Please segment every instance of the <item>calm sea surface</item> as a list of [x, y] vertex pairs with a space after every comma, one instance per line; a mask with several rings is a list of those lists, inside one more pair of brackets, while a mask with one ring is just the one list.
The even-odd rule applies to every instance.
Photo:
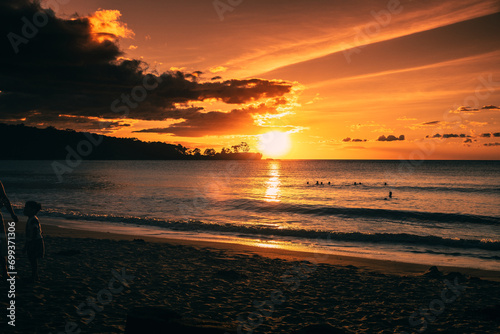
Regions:
[[26, 200], [33, 199], [42, 203], [45, 209], [38, 217], [56, 217], [67, 218], [85, 225], [118, 230], [140, 226], [157, 234], [181, 233], [184, 237], [258, 244], [270, 247], [301, 247], [328, 253], [338, 253], [366, 257], [500, 270], [500, 162], [463, 161], [431, 161], [410, 163], [402, 161], [264, 161], [87, 161], [63, 176], [63, 181], [59, 183], [50, 161], [0, 161], [0, 177], [12, 202], [20, 209]]

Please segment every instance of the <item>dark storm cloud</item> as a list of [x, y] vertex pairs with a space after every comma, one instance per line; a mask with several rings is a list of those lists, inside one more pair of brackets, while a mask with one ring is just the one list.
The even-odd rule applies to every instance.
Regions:
[[[78, 130], [107, 132], [111, 132], [112, 130], [130, 126], [131, 125], [123, 121], [102, 120], [95, 118], [90, 118], [83, 116], [76, 116], [60, 115], [56, 117], [51, 116], [47, 117], [39, 113], [33, 113], [23, 119], [22, 123], [27, 126], [32, 126], [41, 128], [51, 126], [61, 129], [71, 129], [78, 128]], [[20, 123], [15, 121], [13, 122], [6, 121], [5, 123]]]
[[403, 135], [398, 136], [400, 137], [393, 136], [395, 135], [390, 135], [386, 137], [387, 136], [382, 135], [376, 140], [379, 141], [403, 141], [405, 140], [405, 136]]
[[206, 112], [202, 112], [202, 108], [185, 110], [177, 110], [169, 112], [168, 118], [175, 119], [182, 119], [183, 121], [173, 124], [166, 128], [156, 128], [140, 130], [134, 132], [145, 133], [170, 134], [185, 137], [199, 137], [207, 135], [228, 135], [236, 132], [237, 133], [247, 135], [257, 134], [261, 132], [262, 128], [254, 125], [254, 119], [251, 115], [275, 112], [274, 110], [264, 105], [240, 109], [235, 109], [229, 112], [212, 111]]
[[[87, 18], [79, 18], [67, 20], [56, 17], [52, 11], [27, 1], [1, 1], [0, 6], [0, 63], [0, 121], [25, 118], [36, 111], [45, 117], [47, 122], [57, 121], [60, 114], [72, 116], [97, 117], [110, 119], [125, 118], [144, 120], [163, 120], [174, 117], [177, 103], [188, 105], [190, 102], [214, 99], [230, 104], [242, 104], [264, 98], [280, 97], [290, 92], [293, 85], [289, 82], [257, 79], [197, 82], [197, 77], [201, 75], [199, 71], [187, 74], [180, 72], [169, 72], [153, 75], [148, 74], [148, 65], [138, 60], [118, 60], [123, 53], [113, 41], [98, 42], [94, 39]], [[27, 21], [41, 23], [29, 34], [25, 34]]]

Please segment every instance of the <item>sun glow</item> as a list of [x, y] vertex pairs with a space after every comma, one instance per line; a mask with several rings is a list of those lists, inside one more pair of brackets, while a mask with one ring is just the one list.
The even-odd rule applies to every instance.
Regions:
[[290, 151], [291, 147], [291, 141], [288, 133], [284, 132], [277, 131], [273, 131], [260, 135], [259, 142], [259, 150], [266, 156], [274, 158], [280, 157], [286, 154]]
[[95, 40], [99, 42], [110, 41], [114, 41], [119, 38], [131, 38], [134, 36], [134, 32], [128, 28], [126, 24], [119, 21], [121, 15], [120, 11], [116, 10], [100, 10], [95, 12], [92, 16], [88, 17], [89, 22], [91, 27], [91, 31], [93, 36]]

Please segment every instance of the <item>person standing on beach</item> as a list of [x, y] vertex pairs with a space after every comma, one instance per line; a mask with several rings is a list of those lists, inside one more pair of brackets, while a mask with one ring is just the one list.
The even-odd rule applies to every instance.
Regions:
[[41, 209], [41, 204], [34, 201], [29, 201], [25, 203], [24, 213], [28, 218], [26, 225], [26, 231], [25, 235], [26, 239], [24, 250], [27, 254], [32, 268], [32, 280], [35, 281], [39, 280], [38, 273], [38, 259], [44, 258], [44, 252], [45, 252], [41, 226], [38, 219], [36, 215]]
[[[1, 222], [0, 231], [0, 259], [1, 273], [4, 279], [9, 278], [7, 267], [7, 252], [8, 254], [6, 227], [2, 216], [0, 211], [0, 224]], [[3, 185], [0, 180], [0, 209], [5, 206], [7, 210], [10, 214], [13, 221], [17, 223], [18, 219], [7, 196]]]

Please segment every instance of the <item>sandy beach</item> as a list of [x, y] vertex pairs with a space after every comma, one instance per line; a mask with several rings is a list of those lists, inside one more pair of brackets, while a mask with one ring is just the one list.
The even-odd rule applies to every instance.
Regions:
[[[46, 256], [41, 265], [40, 281], [33, 284], [27, 281], [30, 271], [27, 259], [18, 249], [16, 287], [16, 327], [9, 326], [4, 315], [0, 326], [2, 333], [78, 333], [124, 333], [127, 315], [134, 307], [163, 306], [185, 317], [221, 322], [242, 333], [292, 333], [314, 324], [326, 324], [349, 333], [395, 333], [424, 331], [428, 333], [492, 333], [500, 331], [499, 315], [500, 293], [499, 273], [455, 268], [439, 268], [440, 272], [424, 274], [428, 268], [424, 266], [335, 256], [327, 256], [238, 245], [136, 237], [116, 234], [72, 230], [45, 225]], [[7, 294], [7, 283], [2, 281], [2, 296]], [[1, 307], [6, 313], [7, 301], [2, 297]], [[18, 231], [22, 231], [22, 224], [18, 223]]]
[[399, 333], [500, 334], [500, 13], [500, 0], [421, 1], [403, 0], [316, 1], [216, 0], [169, 1], [95, 0], [0, 0], [0, 113], [0, 264], [0, 334], [74, 334], [93, 333], [154, 334], [309, 334]]

